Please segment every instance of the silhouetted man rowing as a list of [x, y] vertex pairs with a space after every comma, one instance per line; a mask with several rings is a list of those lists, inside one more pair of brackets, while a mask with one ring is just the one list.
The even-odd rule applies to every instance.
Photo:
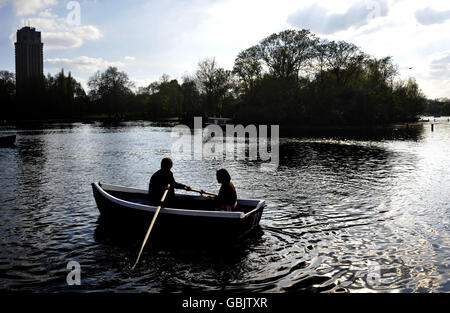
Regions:
[[149, 185], [149, 193], [150, 201], [154, 204], [159, 204], [167, 185], [170, 184], [170, 188], [168, 193], [164, 202], [166, 205], [171, 202], [173, 202], [175, 198], [175, 194], [174, 189], [178, 189], [191, 190], [191, 187], [176, 182], [171, 171], [173, 164], [172, 160], [169, 158], [164, 158], [161, 162], [161, 169], [152, 175]]

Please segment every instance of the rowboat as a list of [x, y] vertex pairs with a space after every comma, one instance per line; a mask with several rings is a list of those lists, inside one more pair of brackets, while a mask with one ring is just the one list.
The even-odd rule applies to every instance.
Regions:
[[[151, 235], [165, 238], [172, 237], [178, 238], [182, 237], [221, 238], [241, 238], [258, 227], [265, 205], [265, 200], [254, 200], [238, 199], [236, 209], [231, 212], [218, 211], [212, 205], [211, 201], [202, 196], [176, 194], [175, 199], [170, 206], [161, 209]], [[93, 194], [102, 219], [108, 222], [116, 223], [120, 228], [137, 229], [147, 229], [157, 208], [157, 204], [153, 206], [149, 201], [148, 191], [140, 189], [101, 183], [92, 183]]]
[[0, 136], [0, 146], [9, 146], [14, 145], [16, 139], [16, 135], [9, 135], [7, 136]]

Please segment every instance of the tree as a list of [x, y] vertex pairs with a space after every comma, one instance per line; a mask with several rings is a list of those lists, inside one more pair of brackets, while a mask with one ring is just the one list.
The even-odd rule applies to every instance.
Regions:
[[323, 84], [324, 80], [325, 73], [329, 68], [329, 66], [327, 62], [329, 42], [328, 40], [319, 40], [314, 46], [314, 57], [312, 61], [311, 62], [311, 66], [313, 70], [316, 74], [316, 78], [318, 75], [321, 84], [322, 82]]
[[308, 61], [314, 57], [314, 45], [317, 40], [314, 35], [307, 30], [287, 30], [277, 34], [273, 34], [260, 42], [261, 57], [268, 69], [270, 74], [274, 77], [279, 79], [298, 78], [299, 73], [308, 63]]
[[201, 92], [206, 97], [204, 111], [208, 114], [220, 114], [221, 110], [221, 101], [230, 89], [231, 87], [231, 72], [218, 67], [215, 58], [210, 59], [206, 59], [200, 62], [199, 62], [196, 76], [197, 84]]
[[45, 80], [46, 96], [46, 115], [56, 117], [70, 117], [82, 115], [82, 110], [86, 108], [86, 94], [80, 83], [75, 80], [69, 71], [68, 76], [65, 76], [63, 68], [59, 73], [54, 76], [48, 75]]
[[195, 79], [196, 78], [186, 75], [182, 78], [183, 82], [181, 86], [181, 89], [183, 96], [182, 112], [186, 120], [191, 120], [195, 114], [201, 114], [201, 100], [200, 93], [197, 87]]
[[398, 68], [394, 63], [391, 56], [380, 59], [372, 58], [366, 58], [365, 64], [368, 76], [371, 86], [371, 88], [378, 89], [388, 88], [392, 89], [394, 86], [394, 80], [398, 73]]
[[141, 100], [145, 98], [146, 105], [150, 113], [154, 116], [162, 117], [162, 116], [166, 117], [181, 116], [183, 112], [183, 103], [184, 95], [181, 87], [176, 79], [170, 81], [170, 76], [164, 73], [159, 80], [151, 83], [147, 87], [139, 89], [138, 96]]
[[[333, 72], [336, 77], [337, 83], [339, 84], [343, 82], [345, 83], [345, 77], [342, 77], [344, 69], [349, 69], [357, 67], [361, 64], [365, 56], [360, 51], [358, 47], [353, 44], [342, 41], [336, 42], [332, 41], [325, 44], [324, 49], [325, 47], [325, 63], [328, 68]], [[353, 72], [349, 71], [347, 73], [351, 74]]]
[[425, 104], [426, 100], [424, 95], [420, 89], [415, 79], [410, 78], [406, 81], [399, 81], [394, 89], [395, 96], [399, 99], [398, 104], [395, 108], [394, 114], [396, 120], [414, 121], [416, 118], [418, 113], [423, 112], [425, 108]]
[[90, 89], [89, 95], [93, 101], [98, 102], [106, 113], [111, 117], [113, 115], [117, 118], [121, 118], [126, 110], [126, 100], [134, 94], [131, 89], [135, 86], [130, 80], [128, 76], [125, 72], [119, 72], [116, 67], [109, 67], [106, 71], [102, 73], [99, 71], [94, 74], [88, 81], [88, 85]]
[[256, 83], [261, 80], [263, 71], [262, 65], [261, 54], [261, 50], [259, 46], [254, 46], [239, 53], [235, 61], [233, 69], [233, 74], [237, 76], [239, 84], [242, 88], [241, 92], [245, 93], [248, 92], [254, 88]]
[[11, 116], [14, 105], [15, 96], [16, 90], [15, 79], [15, 75], [8, 71], [0, 71], [0, 117], [1, 121], [0, 122], [7, 118]]
[[15, 74], [8, 71], [0, 71], [0, 94], [3, 95], [9, 95], [11, 96], [15, 94]]
[[181, 110], [183, 99], [183, 95], [179, 84], [177, 80], [169, 80], [168, 76], [165, 77], [163, 76], [159, 85], [158, 92], [153, 95], [161, 109], [163, 114], [167, 116], [177, 116], [181, 114]]
[[321, 40], [306, 30], [287, 30], [267, 37], [258, 44], [239, 53], [235, 61], [233, 72], [237, 76], [238, 94], [238, 117], [241, 121], [283, 123], [297, 124], [302, 123], [318, 125], [369, 125], [414, 120], [422, 109], [424, 97], [414, 81], [395, 83], [398, 68], [392, 61], [391, 57], [377, 59], [366, 54], [353, 44], [342, 41], [333, 41]]

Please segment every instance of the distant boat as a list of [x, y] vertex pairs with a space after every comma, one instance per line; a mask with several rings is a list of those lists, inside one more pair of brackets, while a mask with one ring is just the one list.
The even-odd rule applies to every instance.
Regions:
[[9, 135], [7, 136], [0, 136], [0, 146], [11, 146], [15, 144], [16, 139], [16, 135]]
[[[201, 196], [183, 195], [176, 194], [175, 198], [177, 203], [176, 207], [162, 207], [155, 226], [155, 232], [165, 234], [161, 238], [171, 237], [180, 238], [190, 236], [205, 238], [240, 238], [257, 227], [261, 218], [265, 204], [265, 200], [250, 200], [238, 199], [236, 209], [231, 212], [216, 211], [207, 199]], [[149, 203], [148, 191], [144, 190], [120, 186], [99, 183], [92, 183], [93, 194], [102, 218], [120, 226], [119, 230], [126, 229], [147, 228], [157, 208]]]
[[208, 119], [206, 123], [205, 122], [206, 126], [211, 125], [217, 125], [223, 127], [224, 127], [232, 122], [232, 120], [231, 118], [215, 117], [208, 117]]

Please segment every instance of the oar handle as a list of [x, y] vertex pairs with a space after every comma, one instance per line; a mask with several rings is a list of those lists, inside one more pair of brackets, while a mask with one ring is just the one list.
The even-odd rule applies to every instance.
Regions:
[[207, 192], [202, 190], [191, 188], [191, 191], [197, 192], [201, 194], [201, 195], [205, 194], [208, 195], [215, 196], [217, 197], [218, 195], [213, 193]]
[[154, 215], [150, 225], [143, 242], [139, 253], [135, 263], [131, 269], [133, 271], [136, 266], [138, 263], [143, 250], [155, 222], [160, 210], [163, 203], [164, 202], [170, 188], [170, 184], [168, 184], [166, 189], [161, 199], [161, 203], [157, 208]]

